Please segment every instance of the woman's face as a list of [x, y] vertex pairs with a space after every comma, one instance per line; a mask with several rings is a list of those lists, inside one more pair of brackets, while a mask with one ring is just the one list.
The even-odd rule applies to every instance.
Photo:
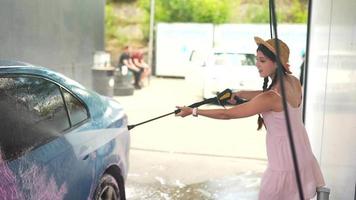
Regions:
[[276, 63], [262, 53], [262, 51], [257, 51], [256, 60], [256, 66], [259, 72], [260, 76], [264, 78], [269, 76], [272, 77], [272, 76], [275, 72], [277, 67], [276, 68]]

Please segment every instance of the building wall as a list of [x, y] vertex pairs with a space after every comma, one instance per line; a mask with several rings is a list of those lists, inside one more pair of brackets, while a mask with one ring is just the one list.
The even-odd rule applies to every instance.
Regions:
[[356, 179], [356, 133], [355, 135], [356, 124], [356, 45], [356, 1], [352, 0], [342, 0], [338, 1], [326, 0], [315, 0], [313, 3], [309, 57], [309, 67], [306, 109], [306, 125], [310, 137], [313, 150], [319, 160], [327, 185], [331, 190], [330, 199], [351, 199], [355, 198]]
[[1, 0], [0, 5], [0, 59], [11, 59], [26, 62], [37, 65], [45, 66], [60, 72], [76, 80], [86, 86], [91, 88], [91, 69], [93, 61], [93, 56], [95, 51], [104, 50], [104, 12], [105, 0], [87, 0], [85, 1], [77, 0]]

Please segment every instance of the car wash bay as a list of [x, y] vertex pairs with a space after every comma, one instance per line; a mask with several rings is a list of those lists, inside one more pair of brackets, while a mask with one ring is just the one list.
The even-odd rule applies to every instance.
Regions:
[[[192, 199], [196, 200], [231, 199], [257, 199], [260, 179], [266, 166], [265, 141], [265, 131], [256, 131], [257, 125], [257, 117], [233, 120], [214, 120], [202, 117], [190, 117], [182, 118], [172, 115], [138, 126], [131, 130], [130, 168], [126, 186], [128, 200], [148, 199]], [[173, 111], [177, 105], [187, 105], [202, 100], [200, 92], [183, 79], [173, 79], [152, 77], [148, 87], [135, 91], [133, 96], [116, 96], [115, 99], [122, 103], [129, 117], [129, 124], [135, 124], [155, 117]], [[205, 105], [205, 107], [216, 107], [216, 105]]]

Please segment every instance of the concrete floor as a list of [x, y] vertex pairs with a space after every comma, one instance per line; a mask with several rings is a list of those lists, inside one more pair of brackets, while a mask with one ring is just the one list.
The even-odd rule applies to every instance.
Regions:
[[131, 152], [131, 167], [126, 187], [127, 199], [137, 200], [148, 199], [172, 199], [197, 200], [204, 199], [208, 200], [235, 199], [257, 199], [259, 185], [261, 176], [265, 165], [265, 161], [247, 160], [243, 160], [234, 158], [203, 155], [186, 154], [151, 151], [135, 150]]
[[[144, 199], [151, 200], [181, 199], [185, 200], [240, 199], [257, 199], [260, 178], [266, 166], [265, 139], [265, 131], [256, 131], [257, 125], [257, 117], [233, 120], [217, 120], [201, 117], [190, 117], [183, 118], [172, 115], [138, 126], [131, 130], [130, 168], [126, 186], [128, 200]], [[120, 96], [114, 97], [124, 106], [129, 118], [129, 124], [135, 124], [174, 111], [176, 105], [188, 105], [201, 100], [201, 91], [189, 82], [183, 79], [173, 79], [152, 77], [148, 86], [140, 90], [136, 90], [132, 96]], [[200, 108], [215, 108], [215, 105], [205, 105]]]

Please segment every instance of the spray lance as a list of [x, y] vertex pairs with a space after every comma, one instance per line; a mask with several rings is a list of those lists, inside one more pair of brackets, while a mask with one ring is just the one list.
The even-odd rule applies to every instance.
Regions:
[[[218, 93], [216, 97], [209, 98], [199, 102], [194, 103], [188, 106], [188, 107], [193, 108], [195, 108], [205, 104], [214, 103], [216, 103], [223, 106], [226, 101], [230, 99], [232, 95], [232, 91], [229, 89], [225, 89], [225, 90], [219, 93]], [[176, 114], [180, 112], [180, 109], [176, 109], [175, 111], [159, 116], [136, 124], [130, 125], [127, 126], [128, 130], [130, 130], [135, 127], [152, 121], [168, 116], [172, 114]], [[235, 97], [237, 104], [240, 104], [245, 102], [245, 100]]]

